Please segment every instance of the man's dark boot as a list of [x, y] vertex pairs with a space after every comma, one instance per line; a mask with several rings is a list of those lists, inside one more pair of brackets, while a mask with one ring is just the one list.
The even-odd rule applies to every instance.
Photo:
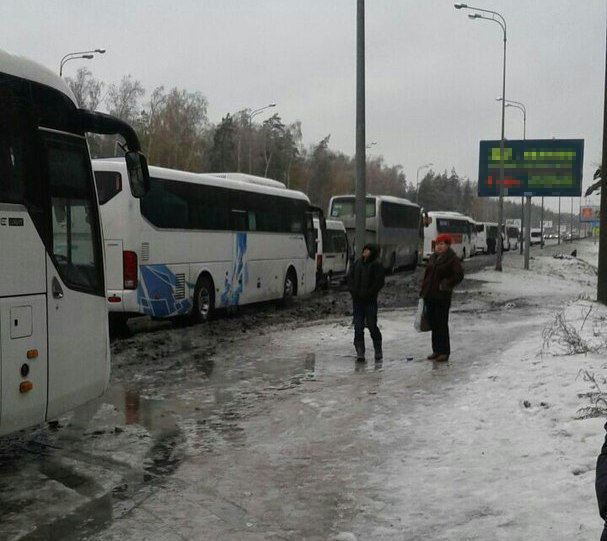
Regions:
[[380, 361], [383, 359], [382, 342], [380, 341], [374, 341], [375, 361]]
[[355, 343], [355, 348], [357, 356], [356, 362], [365, 362], [365, 347], [364, 343]]

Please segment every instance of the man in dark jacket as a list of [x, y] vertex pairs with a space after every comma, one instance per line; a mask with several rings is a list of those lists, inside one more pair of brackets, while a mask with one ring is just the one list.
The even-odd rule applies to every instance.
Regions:
[[383, 357], [382, 346], [382, 336], [377, 324], [377, 296], [384, 284], [384, 270], [381, 262], [377, 259], [379, 251], [376, 245], [366, 244], [363, 248], [361, 257], [352, 264], [348, 273], [347, 281], [353, 302], [353, 312], [355, 332], [354, 341], [357, 357], [357, 362], [365, 362], [365, 346], [364, 331], [365, 323], [369, 330], [373, 341], [376, 361], [380, 361]]
[[447, 234], [438, 234], [434, 244], [434, 252], [429, 258], [421, 288], [420, 297], [424, 299], [424, 307], [432, 332], [432, 343], [433, 353], [428, 356], [428, 360], [443, 361], [448, 361], [450, 353], [450, 344], [448, 324], [448, 320], [453, 288], [463, 280], [463, 269], [456, 254], [451, 248], [451, 237]]
[[[607, 541], [607, 436], [597, 460], [595, 486], [599, 509], [599, 513], [605, 522], [604, 529], [601, 537], [601, 541]], [[605, 428], [607, 431], [607, 424], [605, 424]]]

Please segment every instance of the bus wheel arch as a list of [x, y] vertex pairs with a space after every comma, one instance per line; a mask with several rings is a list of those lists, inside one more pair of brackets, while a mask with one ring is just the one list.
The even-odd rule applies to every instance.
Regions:
[[192, 319], [194, 323], [203, 323], [208, 321], [212, 318], [215, 308], [215, 291], [213, 279], [208, 272], [204, 271], [199, 275], [194, 292], [192, 311]]
[[288, 304], [297, 294], [297, 274], [295, 268], [290, 264], [286, 271], [283, 289], [283, 295], [282, 300], [283, 304]]

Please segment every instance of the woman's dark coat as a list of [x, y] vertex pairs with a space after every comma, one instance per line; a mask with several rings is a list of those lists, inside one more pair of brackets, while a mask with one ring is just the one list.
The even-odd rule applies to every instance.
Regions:
[[442, 300], [451, 300], [452, 292], [453, 288], [463, 280], [464, 275], [462, 266], [455, 252], [449, 247], [445, 253], [439, 255], [434, 252], [429, 258], [425, 272], [421, 288], [420, 297], [425, 299]]

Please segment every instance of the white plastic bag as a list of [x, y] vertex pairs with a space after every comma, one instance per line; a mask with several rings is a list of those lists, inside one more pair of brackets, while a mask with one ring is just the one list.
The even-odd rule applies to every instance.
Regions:
[[425, 313], [424, 299], [420, 298], [418, 302], [418, 306], [414, 321], [414, 327], [417, 332], [426, 332], [430, 330], [430, 326], [427, 320]]

